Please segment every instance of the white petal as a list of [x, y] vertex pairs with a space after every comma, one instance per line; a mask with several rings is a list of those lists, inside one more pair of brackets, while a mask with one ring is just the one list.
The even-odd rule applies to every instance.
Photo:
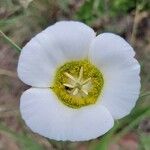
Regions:
[[132, 48], [125, 40], [118, 36], [110, 33], [103, 33], [105, 34], [100, 34], [92, 43], [90, 51], [90, 58], [93, 63], [100, 69], [103, 74], [104, 78], [104, 87], [102, 95], [99, 99], [99, 101], [102, 105], [106, 106], [115, 119], [119, 119], [125, 116], [130, 113], [130, 112], [135, 105], [139, 95], [140, 91], [140, 79], [139, 75], [140, 71], [140, 66], [136, 59], [134, 57], [135, 53]]
[[105, 133], [113, 126], [114, 122], [114, 121], [108, 110], [103, 106], [101, 105], [92, 105], [78, 109], [74, 109], [70, 108], [62, 103], [60, 100], [59, 101], [53, 92], [49, 89], [40, 89], [32, 88], [23, 93], [21, 100], [20, 108], [22, 116], [26, 123], [33, 131], [42, 135], [48, 138], [57, 140], [61, 140], [66, 141], [64, 140], [75, 141], [82, 141], [92, 139], [104, 134]]
[[64, 53], [67, 58], [72, 60], [73, 58], [74, 60], [79, 59], [77, 60], [83, 59], [86, 57], [87, 57], [89, 51], [89, 47], [96, 34], [93, 29], [86, 25], [80, 22], [72, 21], [62, 21], [55, 24], [55, 25], [48, 28], [44, 31], [47, 34], [52, 34], [56, 38], [58, 43], [57, 43], [62, 52]]
[[27, 44], [22, 50], [19, 60], [18, 67], [18, 74], [21, 80], [25, 82], [26, 84], [37, 87], [49, 87], [52, 81], [54, 74], [55, 69], [67, 61], [79, 59], [86, 58], [88, 54], [89, 46], [92, 40], [95, 36], [95, 32], [89, 27], [84, 24], [79, 22], [69, 21], [63, 21], [55, 24], [49, 27], [42, 32], [37, 35], [30, 41]]

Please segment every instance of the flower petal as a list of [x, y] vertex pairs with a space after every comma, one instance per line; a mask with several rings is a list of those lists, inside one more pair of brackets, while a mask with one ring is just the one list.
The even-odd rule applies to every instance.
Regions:
[[[57, 22], [55, 25], [48, 28], [43, 32], [46, 34], [51, 34], [55, 37], [57, 41], [56, 41], [60, 49], [65, 55], [67, 59], [72, 60], [78, 60], [82, 59], [87, 58], [88, 53], [90, 44], [94, 38], [95, 38], [96, 34], [93, 29], [86, 25], [80, 22], [74, 21], [59, 21], [61, 22]], [[57, 52], [56, 53], [57, 55]]]
[[66, 61], [79, 59], [86, 58], [88, 54], [89, 46], [92, 40], [95, 36], [95, 32], [89, 27], [82, 23], [73, 21], [63, 21], [55, 24], [49, 27], [42, 32], [35, 36], [32, 40], [28, 42], [24, 48], [23, 48], [19, 59], [18, 68], [18, 74], [21, 80], [25, 82], [26, 84], [37, 87], [49, 87], [52, 81], [54, 74], [54, 72], [58, 66], [62, 65]]
[[103, 106], [101, 105], [92, 105], [78, 109], [74, 109], [70, 108], [62, 103], [60, 100], [59, 101], [53, 92], [49, 89], [40, 89], [32, 88], [23, 93], [21, 100], [20, 108], [22, 116], [26, 123], [33, 131], [42, 135], [48, 138], [57, 140], [61, 140], [66, 141], [64, 140], [77, 141], [82, 141], [92, 139], [104, 134], [105, 133], [113, 126], [114, 122], [114, 121], [108, 110]]
[[139, 95], [140, 91], [140, 79], [139, 75], [140, 71], [140, 66], [136, 59], [134, 57], [135, 53], [132, 48], [125, 40], [118, 36], [114, 34], [108, 33], [104, 33], [95, 38], [91, 45], [90, 52], [90, 58], [93, 63], [100, 69], [103, 74], [104, 78], [104, 87], [102, 95], [99, 99], [99, 101], [102, 105], [106, 106], [115, 119], [119, 119], [125, 116], [130, 113], [130, 112], [135, 105]]

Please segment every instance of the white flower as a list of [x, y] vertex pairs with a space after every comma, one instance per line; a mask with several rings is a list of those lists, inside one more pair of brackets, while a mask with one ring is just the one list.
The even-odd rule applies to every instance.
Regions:
[[49, 27], [30, 40], [22, 50], [19, 60], [18, 67], [18, 74], [21, 80], [32, 87], [28, 90], [24, 92], [21, 98], [20, 106], [21, 114], [27, 125], [33, 131], [51, 139], [59, 140], [82, 141], [92, 139], [102, 135], [112, 128], [114, 124], [114, 120], [119, 119], [129, 114], [132, 108], [134, 107], [139, 95], [140, 87], [140, 79], [139, 75], [140, 71], [140, 65], [134, 57], [135, 53], [132, 47], [123, 39], [117, 35], [110, 33], [104, 33], [96, 36], [94, 31], [89, 27], [83, 23], [72, 21], [61, 21]]

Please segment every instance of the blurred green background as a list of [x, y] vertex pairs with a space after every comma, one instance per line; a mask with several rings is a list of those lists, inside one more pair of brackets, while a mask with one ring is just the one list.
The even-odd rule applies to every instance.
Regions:
[[130, 115], [122, 119], [117, 121], [113, 129], [102, 137], [86, 142], [58, 142], [53, 140], [49, 140], [31, 132], [25, 125], [20, 116], [19, 109], [19, 99], [22, 92], [28, 87], [19, 80], [16, 73], [17, 63], [19, 54], [4, 40], [2, 35], [0, 32], [0, 150], [150, 150], [150, 1], [148, 0], [0, 0], [0, 30], [2, 31], [20, 47], [24, 46], [33, 36], [50, 25], [60, 20], [76, 20], [84, 22], [93, 28], [98, 34], [104, 32], [112, 32], [118, 34], [126, 39], [134, 48], [136, 52], [136, 56], [141, 65], [141, 84], [142, 82], [141, 94], [136, 106]]

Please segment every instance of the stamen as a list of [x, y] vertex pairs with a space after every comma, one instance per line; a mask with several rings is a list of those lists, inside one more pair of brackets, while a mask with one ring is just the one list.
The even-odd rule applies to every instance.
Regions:
[[92, 78], [89, 78], [85, 80], [82, 82], [82, 85], [84, 85], [88, 83], [91, 79]]
[[88, 95], [88, 92], [86, 90], [82, 89], [81, 90], [84, 94]]
[[76, 79], [71, 75], [69, 73], [65, 72], [64, 74], [69, 78], [73, 80], [74, 81], [76, 81]]
[[77, 95], [79, 91], [78, 87], [77, 89], [76, 87], [72, 94], [75, 95]]
[[82, 66], [79, 73], [79, 77], [78, 79], [80, 82], [83, 76], [83, 68]]

